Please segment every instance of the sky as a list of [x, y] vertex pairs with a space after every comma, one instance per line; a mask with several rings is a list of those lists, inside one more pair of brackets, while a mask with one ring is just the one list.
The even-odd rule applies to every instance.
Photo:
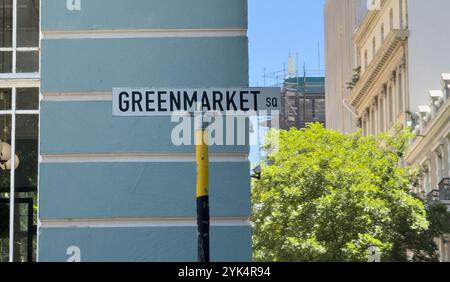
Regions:
[[[324, 37], [323, 10], [324, 0], [248, 0], [249, 10], [249, 28], [248, 32], [249, 40], [250, 74], [250, 86], [264, 86], [264, 81], [263, 76], [265, 67], [267, 73], [278, 71], [283, 69], [283, 63], [287, 65], [287, 61], [290, 51], [293, 56], [298, 52], [300, 69], [303, 69], [303, 63], [305, 63], [307, 69], [318, 69], [319, 62], [318, 49], [320, 45], [320, 61], [321, 69], [324, 70], [324, 56], [323, 47]], [[269, 86], [271, 81], [266, 81], [266, 86]]]
[[[249, 40], [250, 78], [250, 86], [264, 86], [264, 67], [268, 73], [283, 70], [283, 63], [287, 66], [288, 57], [290, 52], [295, 58], [298, 52], [299, 64], [300, 69], [303, 69], [303, 64], [305, 64], [307, 69], [319, 69], [319, 46], [320, 48], [320, 68], [324, 70], [324, 53], [323, 49], [324, 35], [323, 12], [324, 0], [248, 0], [249, 10], [249, 28], [248, 32]], [[259, 146], [251, 146], [249, 159], [254, 164], [259, 162]], [[276, 80], [266, 80], [266, 86], [276, 84]], [[251, 133], [251, 138], [257, 138], [258, 132]], [[252, 120], [253, 124], [258, 121]]]

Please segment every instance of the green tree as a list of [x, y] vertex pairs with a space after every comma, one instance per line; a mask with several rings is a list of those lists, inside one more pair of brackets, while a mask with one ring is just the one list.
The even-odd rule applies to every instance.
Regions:
[[[279, 131], [278, 151], [272, 154], [268, 161], [269, 165], [264, 166], [261, 180], [253, 181], [252, 196], [253, 212], [252, 217], [253, 227], [254, 259], [258, 261], [368, 261], [368, 247], [377, 247], [384, 261], [407, 261], [406, 251], [411, 250], [420, 254], [420, 258], [415, 255], [415, 260], [436, 260], [436, 248], [432, 240], [433, 236], [440, 232], [431, 231], [424, 203], [410, 192], [410, 188], [416, 184], [418, 172], [401, 166], [401, 161], [407, 147], [408, 135], [393, 137], [387, 135], [363, 137], [360, 133], [345, 135], [326, 129], [321, 124], [311, 124], [304, 130]], [[274, 140], [269, 139], [267, 150], [273, 150]]]

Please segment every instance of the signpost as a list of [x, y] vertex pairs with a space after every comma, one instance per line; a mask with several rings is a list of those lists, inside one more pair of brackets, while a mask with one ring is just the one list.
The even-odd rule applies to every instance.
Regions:
[[202, 119], [200, 128], [196, 130], [196, 153], [197, 175], [196, 189], [197, 219], [197, 223], [198, 259], [199, 262], [210, 262], [209, 229], [210, 225], [209, 206], [209, 150], [208, 150], [206, 125]]
[[112, 103], [113, 116], [127, 117], [138, 116], [169, 116], [177, 113], [201, 113], [201, 119], [195, 128], [196, 144], [197, 181], [196, 185], [198, 258], [199, 262], [210, 262], [209, 230], [210, 226], [209, 205], [209, 165], [207, 125], [204, 121], [204, 115], [210, 112], [221, 113], [229, 115], [245, 115], [249, 116], [260, 115], [270, 115], [269, 111], [278, 111], [280, 106], [280, 88], [234, 88], [230, 89], [216, 88], [192, 89], [163, 89], [141, 88], [113, 88]]

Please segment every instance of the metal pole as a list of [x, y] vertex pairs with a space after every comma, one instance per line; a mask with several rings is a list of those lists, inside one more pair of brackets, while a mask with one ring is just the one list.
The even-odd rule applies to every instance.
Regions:
[[203, 121], [203, 115], [202, 117], [202, 125], [200, 128], [196, 128], [196, 152], [197, 174], [196, 196], [197, 202], [197, 221], [198, 231], [197, 235], [198, 243], [198, 262], [210, 262], [210, 254], [209, 233], [210, 221], [209, 210], [208, 167], [209, 163], [208, 148], [208, 138], [206, 125]]

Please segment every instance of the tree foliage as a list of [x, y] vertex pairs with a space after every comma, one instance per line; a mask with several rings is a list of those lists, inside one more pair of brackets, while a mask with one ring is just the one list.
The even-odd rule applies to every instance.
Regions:
[[[410, 192], [410, 188], [416, 184], [418, 172], [401, 166], [401, 162], [408, 143], [408, 136], [393, 137], [388, 135], [363, 137], [360, 133], [345, 135], [326, 129], [321, 124], [311, 124], [304, 130], [279, 131], [279, 151], [269, 156], [268, 165], [264, 166], [261, 180], [254, 181], [252, 193], [254, 237], [254, 259], [258, 261], [368, 261], [368, 247], [377, 247], [384, 261], [407, 261], [407, 250], [412, 250], [421, 256], [415, 256], [414, 260], [436, 260], [436, 248], [431, 238], [439, 232], [432, 231], [424, 203]], [[268, 144], [274, 144], [274, 140], [268, 140]]]

